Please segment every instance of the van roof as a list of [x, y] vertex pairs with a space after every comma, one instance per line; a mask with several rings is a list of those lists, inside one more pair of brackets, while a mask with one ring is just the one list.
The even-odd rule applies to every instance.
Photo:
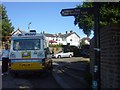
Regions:
[[28, 38], [37, 39], [45, 39], [45, 35], [43, 34], [35, 33], [37, 34], [24, 33], [26, 34], [20, 34], [12, 35], [11, 39], [18, 39], [16, 38], [21, 39], [19, 38], [24, 39], [22, 38], [26, 39], [24, 38], [30, 39]]
[[11, 36], [14, 37], [29, 37], [42, 36], [46, 36], [44, 34], [34, 33], [25, 33], [23, 34], [16, 34]]

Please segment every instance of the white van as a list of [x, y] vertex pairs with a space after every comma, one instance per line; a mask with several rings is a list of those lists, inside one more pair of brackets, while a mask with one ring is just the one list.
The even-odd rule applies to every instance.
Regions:
[[48, 41], [46, 39], [44, 34], [39, 34], [35, 32], [37, 31], [32, 30], [28, 33], [27, 33], [15, 35], [12, 36], [11, 40], [10, 53], [9, 57], [11, 62], [10, 63], [10, 71], [14, 73], [15, 74], [19, 73], [17, 72], [26, 71], [37, 71], [48, 70], [52, 70], [52, 61], [49, 49]]

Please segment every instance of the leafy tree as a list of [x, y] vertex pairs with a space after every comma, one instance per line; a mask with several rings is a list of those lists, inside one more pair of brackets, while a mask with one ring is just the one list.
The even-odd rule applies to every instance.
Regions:
[[[120, 2], [106, 2], [104, 3], [99, 3], [100, 5], [100, 9], [99, 7], [100, 12], [99, 16], [100, 22], [100, 28], [101, 28], [107, 25], [115, 24], [120, 23], [120, 18], [119, 20], [120, 16]], [[94, 30], [94, 18], [93, 14], [88, 14], [82, 13], [82, 17], [78, 16], [75, 16], [75, 20], [74, 23], [76, 26], [77, 24], [79, 28], [84, 30], [82, 31], [89, 37], [91, 33], [92, 30]], [[81, 5], [76, 6], [76, 8], [80, 8], [93, 7], [93, 2], [85, 2]]]
[[81, 46], [85, 45], [85, 40], [83, 39], [81, 39], [80, 46], [83, 47]]
[[15, 28], [11, 25], [13, 24], [11, 23], [9, 18], [8, 17], [6, 9], [3, 5], [0, 4], [0, 18], [2, 18], [1, 21], [2, 19], [2, 23], [1, 22], [0, 24], [2, 24], [1, 27], [2, 25], [2, 41], [6, 41], [6, 40], [5, 36], [9, 36], [10, 34], [14, 29]]

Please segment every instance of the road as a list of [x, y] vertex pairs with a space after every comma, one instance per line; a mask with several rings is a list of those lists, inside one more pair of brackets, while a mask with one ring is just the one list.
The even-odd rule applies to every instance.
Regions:
[[88, 65], [88, 63], [86, 63], [90, 60], [88, 59], [87, 59], [80, 57], [74, 58], [76, 57], [72, 57], [72, 58], [54, 59], [53, 60], [53, 72], [52, 74], [48, 73], [44, 73], [38, 74], [35, 73], [26, 75], [27, 74], [22, 74], [17, 77], [14, 77], [10, 74], [2, 76], [2, 88], [26, 88], [24, 89], [28, 88], [32, 90], [32, 89], [37, 88], [85, 88], [87, 87], [88, 89], [89, 85], [87, 84], [89, 84], [86, 80], [85, 73], [86, 75], [86, 68]]
[[22, 89], [27, 88], [32, 90], [34, 88], [60, 88], [60, 87], [53, 77], [52, 74], [46, 73], [42, 73], [40, 74], [36, 73], [32, 73], [30, 74], [20, 74], [19, 76], [15, 77], [14, 77], [10, 74], [2, 76], [2, 88], [4, 89], [8, 88], [6, 89], [11, 88], [17, 88], [15, 89], [21, 88]]
[[[54, 70], [53, 72], [58, 76], [59, 76], [60, 79], [61, 77], [62, 82], [58, 84], [60, 84], [63, 88], [74, 88], [72, 89], [77, 88], [88, 88], [86, 89], [90, 88], [90, 82], [89, 67], [89, 58], [75, 57], [71, 57], [73, 58], [59, 59], [54, 59], [54, 64], [55, 62], [54, 66]], [[59, 80], [57, 81], [59, 82]], [[63, 83], [65, 84], [62, 84]]]

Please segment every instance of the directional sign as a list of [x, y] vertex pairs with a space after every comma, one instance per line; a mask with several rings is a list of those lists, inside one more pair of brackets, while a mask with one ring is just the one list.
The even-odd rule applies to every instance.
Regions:
[[60, 13], [61, 13], [62, 16], [74, 16], [82, 14], [80, 13], [83, 12], [91, 14], [89, 13], [95, 13], [93, 11], [95, 10], [92, 8], [73, 8], [71, 9], [62, 9]]

